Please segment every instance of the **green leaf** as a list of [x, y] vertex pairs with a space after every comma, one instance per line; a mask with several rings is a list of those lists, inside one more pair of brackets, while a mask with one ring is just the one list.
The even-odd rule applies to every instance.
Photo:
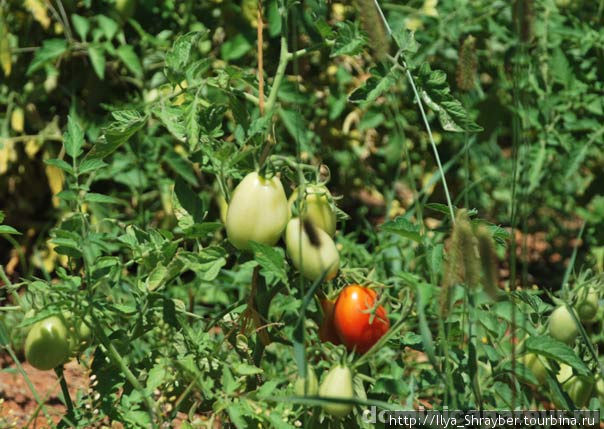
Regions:
[[114, 20], [104, 15], [97, 15], [96, 18], [103, 33], [107, 41], [111, 41], [119, 29], [118, 23]]
[[363, 52], [366, 41], [365, 37], [361, 33], [357, 22], [346, 21], [337, 23], [337, 33], [334, 45], [331, 54], [332, 57], [343, 55], [351, 56], [359, 54]]
[[407, 219], [401, 216], [399, 216], [393, 220], [385, 223], [379, 228], [384, 231], [394, 233], [417, 242], [421, 242], [421, 236], [419, 232], [419, 226], [413, 224]]
[[80, 174], [85, 174], [99, 169], [107, 166], [107, 164], [101, 160], [99, 159], [86, 159], [79, 165], [78, 170]]
[[48, 63], [62, 55], [67, 49], [67, 41], [64, 39], [50, 39], [44, 41], [41, 48], [36, 50], [34, 57], [27, 70], [26, 75], [29, 76], [38, 70], [42, 68]]
[[14, 228], [10, 226], [6, 225], [0, 225], [0, 234], [6, 234], [17, 235], [21, 235], [21, 233]]
[[221, 229], [223, 226], [221, 222], [204, 222], [200, 224], [195, 224], [189, 228], [184, 231], [185, 236], [189, 238], [204, 238], [211, 234], [212, 234]]
[[254, 258], [258, 262], [260, 266], [283, 282], [287, 282], [287, 277], [285, 269], [284, 256], [283, 250], [279, 248], [269, 246], [261, 243], [250, 241], [250, 247], [254, 254]]
[[167, 69], [167, 75], [172, 82], [179, 82], [184, 73], [191, 61], [191, 53], [192, 47], [196, 45], [197, 41], [203, 36], [207, 34], [207, 30], [202, 31], [195, 31], [179, 36], [178, 36], [170, 50], [166, 53], [165, 62]]
[[451, 95], [449, 87], [446, 80], [446, 74], [440, 70], [431, 70], [429, 63], [426, 62], [421, 65], [418, 71], [417, 83], [419, 87], [420, 96], [425, 104], [431, 109], [435, 111], [444, 130], [455, 132], [478, 132], [484, 130], [480, 126], [473, 121], [460, 102]]
[[72, 22], [76, 31], [80, 37], [82, 41], [86, 41], [86, 37], [89, 31], [90, 27], [90, 23], [88, 19], [80, 15], [76, 14], [71, 15]]
[[221, 46], [221, 55], [224, 60], [227, 61], [237, 60], [246, 54], [252, 48], [252, 44], [247, 40], [243, 34], [239, 33], [232, 38], [224, 42]]
[[174, 192], [179, 202], [182, 206], [193, 218], [194, 222], [199, 223], [203, 222], [204, 212], [203, 203], [199, 196], [190, 188], [188, 184], [181, 179], [181, 178], [176, 177]]
[[349, 102], [360, 103], [364, 105], [374, 103], [376, 99], [391, 90], [391, 89], [397, 82], [401, 75], [395, 70], [387, 71], [381, 69], [377, 69], [373, 71], [374, 75], [365, 81], [365, 82], [362, 86], [351, 93], [349, 97]]
[[242, 362], [238, 362], [233, 365], [233, 369], [237, 374], [246, 376], [259, 374], [263, 373], [263, 370], [255, 366]]
[[199, 143], [200, 132], [199, 119], [199, 100], [197, 96], [194, 98], [185, 109], [185, 129], [190, 151], [195, 151]]
[[267, 16], [269, 33], [271, 37], [275, 37], [281, 33], [282, 26], [282, 22], [281, 15], [279, 11], [279, 5], [277, 0], [270, 0], [267, 7]]
[[125, 204], [125, 202], [117, 198], [102, 194], [89, 192], [85, 196], [84, 200], [91, 203], [114, 204]]
[[154, 108], [153, 107], [152, 112], [161, 122], [175, 138], [182, 142], [186, 141], [186, 131], [182, 115], [181, 117], [182, 112], [181, 108], [172, 107], [163, 105], [159, 105]]
[[528, 338], [525, 344], [528, 351], [541, 355], [553, 360], [564, 363], [574, 368], [579, 375], [589, 376], [591, 373], [588, 368], [569, 346], [548, 336], [535, 336]]
[[86, 159], [100, 159], [106, 157], [126, 142], [133, 135], [144, 126], [147, 120], [147, 116], [142, 114], [138, 111], [134, 110], [122, 110], [111, 113], [115, 120], [109, 126], [104, 129], [104, 139], [97, 143], [86, 156]]
[[64, 138], [64, 145], [66, 153], [73, 158], [77, 158], [82, 152], [82, 148], [84, 144], [84, 133], [76, 119], [70, 115], [68, 119], [67, 131]]
[[303, 145], [305, 145], [309, 143], [311, 139], [310, 135], [311, 131], [302, 115], [295, 111], [281, 108], [279, 110], [279, 115], [291, 137]]
[[104, 54], [104, 49], [99, 45], [90, 45], [88, 48], [88, 53], [94, 70], [98, 77], [102, 80], [104, 79], [105, 69], [106, 62]]
[[164, 159], [168, 164], [176, 173], [190, 184], [190, 185], [195, 186], [198, 184], [198, 180], [193, 168], [192, 164], [186, 159], [175, 151], [173, 150], [168, 150], [164, 156]]
[[213, 281], [219, 275], [220, 271], [226, 264], [226, 254], [224, 249], [220, 247], [212, 247], [204, 249], [198, 253], [180, 251], [177, 257], [183, 264], [184, 269], [194, 271], [198, 278], [205, 281]]
[[143, 70], [139, 59], [136, 53], [131, 45], [122, 45], [116, 50], [117, 55], [131, 72], [137, 77], [140, 78], [143, 76]]
[[54, 166], [66, 172], [71, 175], [73, 175], [74, 171], [72, 166], [70, 165], [65, 161], [61, 159], [49, 159], [44, 161], [45, 164]]

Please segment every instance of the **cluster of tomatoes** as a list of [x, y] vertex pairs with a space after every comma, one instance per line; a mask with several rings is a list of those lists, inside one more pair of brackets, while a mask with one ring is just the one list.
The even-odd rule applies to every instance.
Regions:
[[[287, 254], [293, 265], [304, 277], [313, 282], [333, 279], [337, 274], [340, 262], [339, 253], [333, 239], [336, 229], [336, 213], [332, 197], [328, 189], [322, 184], [307, 185], [294, 191], [288, 201], [281, 182], [277, 175], [267, 179], [257, 172], [250, 172], [235, 188], [224, 218], [228, 240], [239, 249], [249, 249], [251, 241], [274, 246], [283, 235]], [[319, 328], [320, 341], [329, 341], [337, 345], [344, 344], [348, 350], [364, 354], [387, 332], [390, 326], [386, 311], [379, 303], [376, 291], [353, 283], [342, 289], [335, 300], [322, 299], [323, 320]], [[352, 371], [344, 365], [337, 365], [329, 371], [320, 387], [313, 370], [309, 368], [307, 378], [298, 382], [297, 393], [317, 394], [324, 397], [354, 397]], [[323, 408], [332, 415], [343, 416], [349, 413], [353, 407], [350, 403], [330, 403]]]
[[[559, 306], [552, 312], [549, 318], [549, 332], [552, 337], [569, 345], [573, 345], [579, 333], [579, 327], [578, 322], [586, 326], [596, 323], [599, 306], [598, 292], [593, 288], [583, 288], [578, 294], [574, 308], [566, 305]], [[561, 362], [556, 378], [575, 405], [579, 407], [584, 407], [593, 395], [598, 395], [601, 401], [604, 401], [604, 380], [598, 375], [594, 383], [593, 377], [577, 375], [573, 374], [572, 367]], [[524, 363], [535, 376], [539, 383], [545, 384], [549, 367], [548, 362], [538, 355], [530, 353], [524, 356]]]

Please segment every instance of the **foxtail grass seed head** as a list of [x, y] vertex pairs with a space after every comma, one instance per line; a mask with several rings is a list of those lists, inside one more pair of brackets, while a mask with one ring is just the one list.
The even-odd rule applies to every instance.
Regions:
[[361, 23], [366, 33], [368, 34], [373, 52], [376, 58], [381, 61], [385, 59], [389, 52], [390, 46], [389, 36], [384, 22], [382, 18], [382, 14], [377, 3], [377, 0], [356, 0], [357, 5], [361, 19]]
[[458, 88], [463, 91], [470, 91], [474, 89], [476, 80], [478, 59], [477, 58], [475, 44], [476, 39], [472, 35], [468, 35], [464, 40], [459, 50], [456, 78]]
[[480, 265], [476, 239], [466, 210], [459, 210], [456, 217], [456, 222], [453, 228], [451, 243], [451, 252], [454, 256], [452, 262], [455, 266], [449, 266], [449, 273], [452, 274], [451, 279], [455, 283], [465, 283], [467, 286], [474, 287], [480, 282]]
[[478, 242], [478, 247], [483, 275], [483, 285], [487, 293], [493, 298], [495, 298], [499, 290], [498, 283], [497, 258], [494, 241], [491, 235], [485, 226], [480, 226], [476, 231], [476, 235]]

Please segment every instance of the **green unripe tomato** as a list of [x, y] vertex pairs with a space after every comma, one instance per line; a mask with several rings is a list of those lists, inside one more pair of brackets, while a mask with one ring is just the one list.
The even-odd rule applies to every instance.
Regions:
[[319, 279], [326, 271], [325, 280], [330, 280], [335, 277], [339, 268], [339, 254], [334, 242], [328, 234], [321, 229], [315, 227], [312, 223], [307, 221], [301, 223], [299, 218], [293, 218], [288, 222], [285, 235], [286, 249], [288, 255], [292, 261], [293, 265], [299, 270], [304, 277], [312, 281]]
[[313, 396], [317, 394], [318, 390], [318, 380], [316, 374], [314, 370], [311, 366], [307, 366], [307, 377], [305, 378], [298, 377], [295, 382], [294, 387], [294, 391], [296, 395], [301, 396]]
[[599, 300], [598, 293], [592, 288], [584, 289], [579, 292], [579, 297], [578, 301], [576, 305], [576, 310], [579, 317], [582, 322], [589, 322], [593, 320], [596, 316], [598, 310], [599, 304]]
[[[351, 371], [347, 366], [337, 365], [330, 370], [325, 377], [319, 388], [319, 396], [327, 398], [343, 398], [350, 399], [354, 398], [354, 394], [353, 379]], [[353, 404], [330, 402], [323, 405], [324, 411], [333, 416], [338, 417], [343, 417], [350, 413], [353, 408]]]
[[25, 355], [28, 362], [33, 366], [41, 370], [50, 370], [62, 364], [67, 361], [70, 355], [70, 344], [68, 331], [62, 316], [52, 316], [33, 324], [26, 338], [25, 345]]
[[594, 385], [593, 381], [590, 377], [580, 376], [575, 376], [565, 384], [564, 387], [569, 396], [573, 402], [576, 406], [582, 408], [586, 406], [590, 400]]
[[72, 355], [77, 355], [81, 353], [90, 343], [91, 335], [91, 331], [88, 325], [82, 321], [78, 325], [77, 330], [73, 330], [76, 332], [70, 332], [70, 349]]
[[578, 335], [578, 328], [572, 316], [566, 307], [567, 306], [560, 306], [554, 310], [550, 316], [549, 323], [549, 332], [552, 337], [568, 344], [572, 343]]
[[[75, 320], [72, 311], [62, 311], [62, 320], [64, 321], [68, 334], [68, 339], [70, 346], [70, 356], [76, 356], [79, 354], [89, 345], [92, 333], [88, 325], [83, 321]], [[90, 320], [88, 320], [88, 324], [91, 324]]]
[[530, 353], [523, 356], [523, 362], [531, 371], [540, 384], [546, 381], [547, 372], [547, 368], [542, 361], [540, 356], [536, 354]]
[[253, 241], [272, 246], [278, 241], [287, 223], [288, 217], [288, 210], [287, 201], [283, 187], [277, 176], [267, 179], [261, 176], [256, 171], [245, 176], [235, 189], [228, 207], [226, 218], [226, 228], [229, 241], [236, 247], [240, 249], [249, 249], [249, 242]]
[[590, 377], [574, 375], [572, 368], [568, 365], [561, 363], [559, 372], [557, 375], [557, 380], [562, 386], [563, 390], [567, 393], [574, 404], [579, 407], [584, 407], [588, 402], [594, 387], [593, 379]]
[[[336, 229], [336, 213], [332, 204], [332, 200], [330, 192], [325, 186], [315, 185], [308, 185], [305, 189], [305, 195], [301, 202], [298, 212], [298, 217], [312, 222], [317, 227], [324, 231], [332, 237], [334, 236]], [[290, 214], [298, 201], [298, 195], [301, 188], [297, 188], [292, 194], [289, 199], [289, 204]]]

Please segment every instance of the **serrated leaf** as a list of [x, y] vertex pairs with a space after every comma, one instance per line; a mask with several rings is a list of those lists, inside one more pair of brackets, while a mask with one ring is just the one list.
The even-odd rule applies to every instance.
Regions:
[[175, 151], [169, 149], [166, 153], [163, 158], [176, 173], [182, 178], [187, 181], [190, 185], [195, 186], [198, 184], [197, 176], [195, 174], [192, 164], [185, 158]]
[[337, 23], [337, 33], [334, 45], [331, 54], [332, 57], [340, 55], [346, 55], [350, 56], [362, 53], [366, 42], [366, 38], [362, 35], [356, 22], [345, 21]]
[[94, 70], [98, 77], [102, 80], [104, 79], [106, 62], [104, 54], [104, 49], [99, 45], [90, 45], [88, 48], [88, 53]]
[[168, 70], [168, 76], [172, 82], [179, 81], [185, 71], [191, 60], [191, 52], [192, 48], [203, 35], [207, 34], [207, 30], [203, 31], [198, 31], [190, 32], [184, 35], [178, 36], [171, 48], [166, 54], [165, 59], [165, 63]]
[[178, 200], [182, 206], [193, 218], [194, 222], [199, 223], [203, 221], [204, 213], [203, 203], [200, 197], [190, 188], [188, 184], [178, 177], [176, 177], [174, 192]]
[[126, 66], [136, 77], [141, 78], [143, 75], [143, 71], [142, 66], [138, 57], [134, 49], [131, 45], [121, 45], [116, 51], [117, 56], [119, 57]]
[[579, 373], [577, 374], [586, 376], [591, 374], [588, 368], [569, 346], [548, 336], [534, 336], [528, 338], [525, 344], [528, 351], [529, 351], [566, 364], [574, 368]]
[[145, 125], [147, 118], [148, 117], [135, 110], [114, 111], [112, 114], [115, 120], [107, 127], [104, 130], [104, 140], [97, 142], [86, 156], [86, 159], [100, 159], [106, 157], [127, 141], [133, 135]]
[[176, 108], [160, 105], [152, 109], [153, 113], [161, 122], [175, 138], [182, 142], [186, 141], [186, 132], [183, 119], [181, 115], [182, 111], [180, 108]]
[[244, 376], [259, 374], [263, 373], [263, 370], [255, 366], [246, 363], [240, 362], [233, 364], [233, 368], [236, 373], [240, 375], [246, 375]]
[[114, 20], [104, 15], [97, 15], [96, 18], [103, 33], [105, 37], [108, 41], [112, 40], [119, 28], [118, 23]]
[[261, 267], [268, 271], [283, 282], [287, 282], [287, 278], [284, 261], [284, 255], [282, 250], [278, 248], [269, 246], [264, 244], [252, 241], [250, 243], [250, 247], [254, 254], [254, 257]]
[[385, 223], [379, 228], [382, 230], [388, 232], [394, 233], [417, 242], [421, 242], [421, 236], [419, 232], [419, 226], [415, 225], [405, 218], [400, 216], [393, 220]]
[[124, 204], [124, 201], [117, 198], [102, 194], [89, 192], [85, 196], [84, 200], [91, 203], [114, 204]]
[[68, 173], [69, 174], [73, 175], [73, 169], [71, 165], [70, 165], [65, 161], [61, 159], [49, 159], [44, 161], [45, 164], [53, 166], [58, 168]]
[[67, 41], [64, 39], [50, 39], [44, 41], [41, 48], [37, 49], [33, 59], [27, 70], [26, 75], [29, 76], [38, 70], [44, 67], [45, 64], [60, 57], [67, 49]]
[[90, 29], [90, 23], [87, 18], [77, 14], [72, 14], [71, 17], [72, 22], [76, 31], [80, 37], [82, 41], [86, 41], [86, 37]]
[[82, 152], [82, 148], [84, 144], [84, 133], [76, 119], [70, 115], [68, 118], [67, 132], [64, 138], [64, 145], [66, 153], [73, 158], [77, 158]]
[[199, 101], [196, 95], [195, 97], [191, 102], [185, 109], [185, 127], [187, 138], [189, 145], [190, 151], [195, 151], [199, 142], [200, 131], [199, 120]]
[[349, 102], [360, 103], [364, 105], [373, 103], [376, 99], [389, 91], [397, 82], [400, 76], [399, 76], [398, 72], [391, 70], [382, 75], [383, 71], [376, 71], [376, 74], [369, 78], [363, 85], [352, 92], [349, 97]]
[[79, 165], [78, 170], [80, 174], [85, 174], [95, 170], [97, 170], [106, 166], [108, 165], [100, 159], [86, 159]]

